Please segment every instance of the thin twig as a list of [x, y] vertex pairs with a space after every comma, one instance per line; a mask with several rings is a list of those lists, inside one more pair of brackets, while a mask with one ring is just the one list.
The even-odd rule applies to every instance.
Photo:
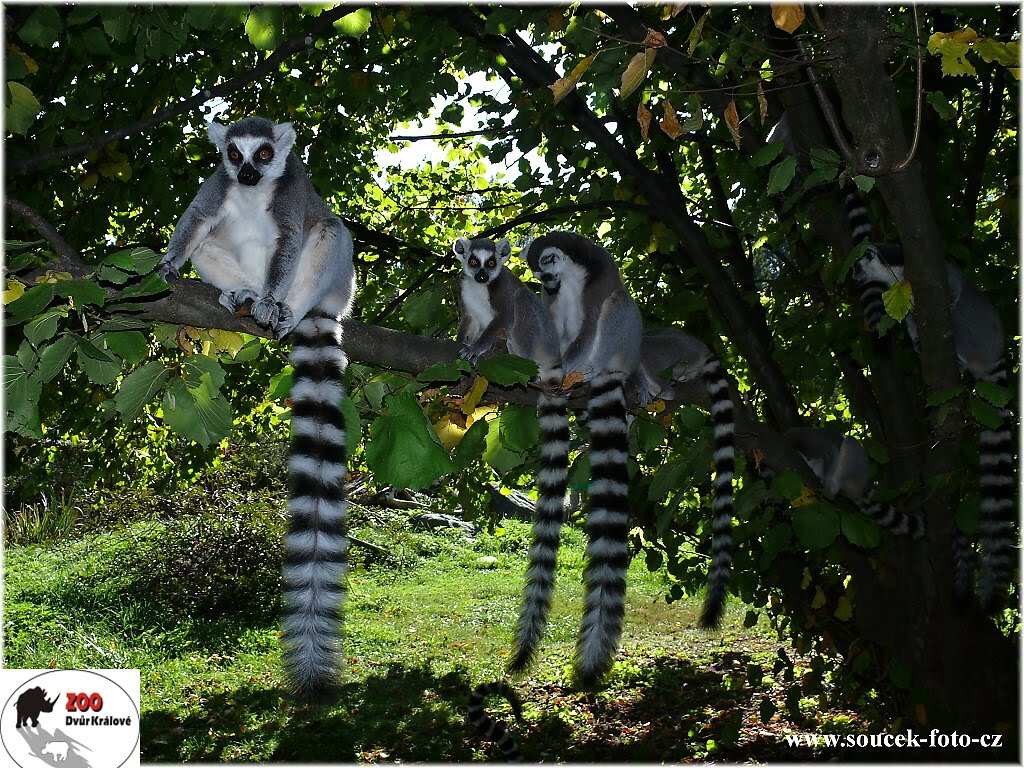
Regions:
[[68, 243], [48, 220], [29, 206], [9, 196], [3, 196], [4, 205], [28, 220], [37, 231], [50, 245], [58, 256], [65, 261], [81, 265], [82, 260], [78, 252]]
[[815, 71], [809, 62], [805, 47], [801, 36], [795, 34], [794, 39], [820, 107], [838, 148], [846, 161], [853, 167], [859, 167], [860, 164], [855, 161], [853, 152], [844, 135], [831, 103], [820, 82]]
[[425, 135], [396, 135], [388, 137], [390, 141], [405, 141], [412, 142], [424, 140], [442, 140], [457, 139], [485, 135], [498, 135], [513, 132], [518, 129], [512, 126], [507, 126], [503, 128], [483, 129], [472, 131]]
[[912, 4], [911, 8], [913, 13], [915, 26], [915, 42], [917, 50], [917, 62], [915, 128], [911, 147], [906, 158], [891, 169], [893, 173], [899, 173], [907, 168], [915, 156], [918, 146], [920, 136], [923, 93], [923, 86], [922, 47], [920, 39], [920, 29], [918, 13], [916, 6]]

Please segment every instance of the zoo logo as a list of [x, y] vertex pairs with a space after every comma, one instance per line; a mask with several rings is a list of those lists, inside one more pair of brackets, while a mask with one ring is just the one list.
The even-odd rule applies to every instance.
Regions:
[[3, 669], [0, 673], [0, 697], [9, 692], [0, 715], [0, 741], [13, 764], [19, 768], [39, 768], [41, 762], [63, 768], [119, 768], [139, 765], [139, 670], [37, 670]]

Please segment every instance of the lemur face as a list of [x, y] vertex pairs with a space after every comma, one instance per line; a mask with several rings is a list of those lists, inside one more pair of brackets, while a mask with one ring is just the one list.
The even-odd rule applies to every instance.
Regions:
[[464, 238], [459, 238], [453, 245], [453, 250], [462, 265], [464, 274], [479, 283], [485, 285], [491, 282], [498, 277], [503, 266], [510, 256], [510, 244], [506, 238], [496, 243], [488, 239], [480, 238], [471, 240]]
[[891, 265], [884, 259], [875, 247], [870, 247], [862, 257], [856, 261], [850, 277], [857, 283], [863, 285], [868, 283], [877, 282], [887, 285], [892, 285], [903, 280], [903, 265]]
[[543, 248], [534, 265], [531, 252], [530, 264], [534, 275], [541, 283], [546, 293], [550, 295], [557, 294], [564, 279], [568, 276], [568, 272], [580, 269], [565, 252], [556, 247]]
[[263, 118], [249, 117], [229, 126], [211, 123], [209, 127], [210, 138], [221, 151], [224, 159], [224, 167], [232, 179], [245, 186], [254, 187], [262, 181], [271, 182], [279, 178], [284, 171], [286, 160], [296, 137], [291, 123], [277, 124]]

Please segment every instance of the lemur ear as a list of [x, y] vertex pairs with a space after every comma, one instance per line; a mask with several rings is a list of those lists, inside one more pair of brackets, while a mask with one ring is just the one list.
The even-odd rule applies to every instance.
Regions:
[[508, 239], [503, 239], [496, 244], [496, 251], [499, 261], [503, 263], [508, 260], [511, 254], [511, 247]]
[[208, 136], [212, 143], [219, 149], [224, 149], [227, 128], [228, 127], [213, 120], [208, 123]]
[[295, 141], [295, 131], [292, 123], [288, 122], [275, 125], [273, 129], [274, 139], [279, 153], [290, 151]]
[[453, 244], [453, 252], [460, 257], [464, 257], [469, 253], [470, 245], [470, 241], [465, 238], [458, 238]]

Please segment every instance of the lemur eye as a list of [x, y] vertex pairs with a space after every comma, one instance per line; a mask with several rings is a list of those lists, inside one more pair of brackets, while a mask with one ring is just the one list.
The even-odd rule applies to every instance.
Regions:
[[488, 259], [486, 263], [488, 267], [492, 268], [496, 265], [496, 261], [493, 257]]
[[228, 152], [228, 156], [231, 161], [236, 163], [240, 161], [242, 156], [238, 149], [234, 147], [231, 147]]
[[264, 147], [259, 150], [258, 156], [260, 160], [269, 161], [273, 156], [273, 150], [269, 147]]
[[479, 265], [479, 261], [476, 257], [472, 257], [468, 260], [469, 266], [474, 267], [478, 266]]

